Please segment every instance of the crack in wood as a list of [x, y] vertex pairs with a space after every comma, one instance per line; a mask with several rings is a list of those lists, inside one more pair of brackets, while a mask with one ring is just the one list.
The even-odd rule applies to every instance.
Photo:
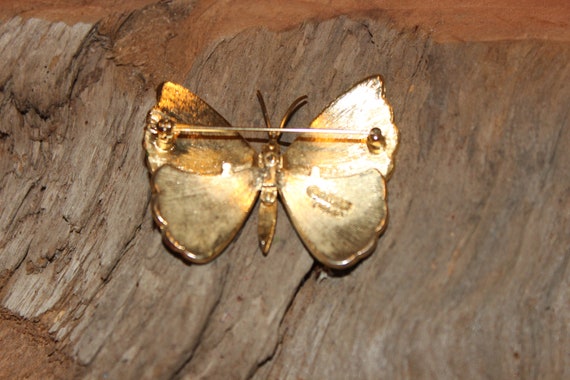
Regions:
[[[210, 326], [210, 322], [206, 322], [208, 323], [204, 323], [198, 334], [195, 344], [191, 348], [187, 355], [179, 366], [169, 375], [167, 379], [174, 380], [180, 379], [185, 369], [185, 368], [189, 367], [194, 357], [195, 353], [203, 342], [203, 338], [205, 334]], [[219, 292], [215, 301], [213, 305], [209, 311], [207, 316], [205, 320], [210, 321], [220, 303], [223, 298], [224, 291], [226, 287], [226, 284], [230, 267], [227, 265], [221, 277], [223, 282], [221, 288], [221, 292]]]
[[283, 342], [284, 336], [287, 332], [287, 328], [283, 328], [283, 326], [287, 317], [291, 312], [296, 299], [303, 288], [320, 265], [315, 262], [306, 273], [296, 288], [285, 309], [279, 322], [277, 330], [279, 335], [276, 343], [270, 354], [256, 363], [255, 367], [250, 370], [246, 377], [247, 380], [254, 378], [259, 371], [274, 360], [279, 349]]

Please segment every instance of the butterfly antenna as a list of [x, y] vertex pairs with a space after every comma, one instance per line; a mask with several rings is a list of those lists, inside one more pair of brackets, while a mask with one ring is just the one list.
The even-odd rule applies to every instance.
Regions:
[[282, 130], [290, 118], [299, 108], [307, 103], [307, 97], [306, 95], [298, 98], [292, 103], [286, 112], [281, 122], [280, 127]]
[[271, 124], [267, 110], [263, 97], [260, 91], [258, 89], [257, 93], [257, 97], [261, 107], [265, 122], [267, 128], [271, 128]]

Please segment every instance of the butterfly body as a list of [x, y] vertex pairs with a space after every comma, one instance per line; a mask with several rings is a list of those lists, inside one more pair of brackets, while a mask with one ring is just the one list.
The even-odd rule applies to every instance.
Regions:
[[258, 239], [261, 250], [266, 255], [269, 251], [275, 232], [277, 213], [278, 183], [278, 175], [282, 166], [282, 162], [279, 145], [276, 138], [272, 138], [263, 148], [259, 156], [259, 166], [263, 168], [262, 179], [258, 225]]
[[[163, 85], [157, 105], [149, 112], [144, 141], [153, 190], [153, 213], [168, 245], [193, 263], [206, 263], [218, 256], [234, 238], [259, 197], [258, 237], [260, 249], [267, 255], [274, 237], [279, 197], [304, 244], [317, 260], [330, 267], [337, 268], [350, 267], [371, 253], [387, 221], [386, 184], [393, 166], [392, 158], [398, 144], [398, 132], [392, 121], [391, 109], [385, 100], [380, 77], [371, 77], [361, 82], [326, 108], [311, 124], [310, 129], [304, 132], [283, 152], [279, 139], [287, 118], [301, 102], [296, 101], [283, 119], [280, 129], [271, 127], [262, 101], [269, 139], [258, 154], [228, 122], [202, 100], [181, 86], [167, 82]], [[223, 130], [197, 128], [192, 126], [225, 126]], [[336, 129], [347, 130], [341, 135], [336, 134]], [[312, 134], [313, 130], [323, 130], [321, 134]]]

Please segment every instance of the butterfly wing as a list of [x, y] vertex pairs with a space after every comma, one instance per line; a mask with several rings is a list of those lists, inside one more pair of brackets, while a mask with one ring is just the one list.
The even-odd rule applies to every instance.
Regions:
[[[355, 130], [365, 132], [361, 134], [334, 135], [330, 134], [301, 134], [284, 153], [279, 187], [282, 200], [293, 223], [304, 243], [314, 257], [327, 266], [335, 268], [345, 268], [353, 265], [373, 251], [379, 235], [385, 227], [387, 218], [386, 189], [385, 182], [393, 167], [392, 159], [398, 144], [398, 131], [392, 120], [392, 111], [385, 99], [381, 78], [377, 76], [362, 81], [332, 103], [311, 123], [310, 128]], [[367, 144], [367, 133], [373, 128], [380, 128], [384, 142], [379, 150], [371, 151]]]
[[[221, 174], [223, 162], [229, 163], [237, 170], [253, 167], [257, 154], [239, 133], [195, 133], [177, 136], [171, 149], [161, 149], [158, 143], [155, 129], [156, 119], [153, 123], [148, 122], [145, 132], [144, 146], [147, 153], [147, 161], [150, 172], [155, 172], [161, 165], [168, 164], [184, 171], [201, 174]], [[162, 120], [170, 120], [176, 123], [204, 126], [232, 126], [210, 106], [196, 95], [179, 85], [167, 81], [161, 87], [158, 102], [150, 111], [149, 116]]]
[[[398, 131], [393, 121], [392, 109], [385, 99], [383, 82], [380, 76], [374, 76], [366, 79], [332, 102], [310, 125], [310, 129], [334, 129], [353, 130], [363, 132], [359, 134], [336, 135], [328, 134], [300, 134], [283, 155], [283, 167], [288, 170], [309, 173], [312, 167], [318, 166], [323, 175], [339, 176], [348, 175], [364, 171], [371, 168], [376, 168], [385, 178], [389, 177], [393, 167], [393, 156], [398, 144]], [[382, 148], [376, 152], [371, 152], [366, 144], [368, 132], [375, 127], [381, 130], [384, 141]]]
[[255, 201], [260, 188], [259, 181], [260, 172], [255, 163], [256, 153], [239, 133], [193, 133], [168, 136], [172, 139], [170, 145], [162, 146], [158, 129], [161, 121], [203, 126], [224, 126], [231, 127], [227, 121], [201, 99], [181, 86], [168, 82], [162, 86], [157, 104], [150, 112], [145, 133], [144, 146], [147, 153], [147, 163], [152, 176], [152, 208], [154, 216], [168, 245], [193, 263], [206, 263], [218, 256], [233, 239], [245, 221]]
[[225, 171], [220, 175], [205, 175], [188, 173], [169, 165], [163, 165], [152, 177], [153, 189], [152, 205], [155, 218], [162, 231], [166, 242], [174, 249], [194, 263], [205, 263], [211, 261], [221, 253], [233, 239], [245, 221], [256, 199], [259, 189], [258, 173], [255, 168], [243, 170], [237, 172]]
[[282, 180], [280, 190], [289, 216], [299, 235], [308, 249], [318, 261], [330, 267], [339, 268], [349, 267], [368, 255], [375, 248], [378, 235], [384, 228], [387, 214], [385, 198], [385, 181], [377, 170], [371, 169], [361, 173], [343, 177], [324, 178], [314, 173], [308, 176], [300, 173], [288, 173]]

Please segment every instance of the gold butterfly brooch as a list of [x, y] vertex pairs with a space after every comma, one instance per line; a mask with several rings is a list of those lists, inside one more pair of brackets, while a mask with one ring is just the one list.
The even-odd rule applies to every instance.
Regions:
[[[153, 214], [167, 245], [193, 263], [206, 263], [217, 257], [232, 241], [242, 226], [259, 196], [258, 240], [262, 252], [267, 255], [274, 237], [277, 214], [277, 200], [279, 196], [297, 232], [306, 247], [316, 259], [328, 267], [340, 269], [352, 266], [372, 252], [387, 220], [386, 183], [393, 168], [393, 159], [398, 143], [398, 130], [394, 123], [391, 107], [386, 101], [381, 76], [373, 76], [360, 82], [327, 106], [308, 128], [284, 128], [291, 114], [305, 102], [306, 97], [298, 98], [285, 114], [279, 128], [272, 128], [262, 97], [258, 94], [267, 128], [233, 127], [211, 107], [196, 95], [179, 85], [169, 82], [162, 84], [157, 104], [149, 111], [145, 129], [144, 142], [151, 179]], [[245, 131], [268, 131], [268, 140], [258, 154], [240, 134]], [[282, 133], [295, 133], [298, 137], [283, 151], [279, 140]]]

